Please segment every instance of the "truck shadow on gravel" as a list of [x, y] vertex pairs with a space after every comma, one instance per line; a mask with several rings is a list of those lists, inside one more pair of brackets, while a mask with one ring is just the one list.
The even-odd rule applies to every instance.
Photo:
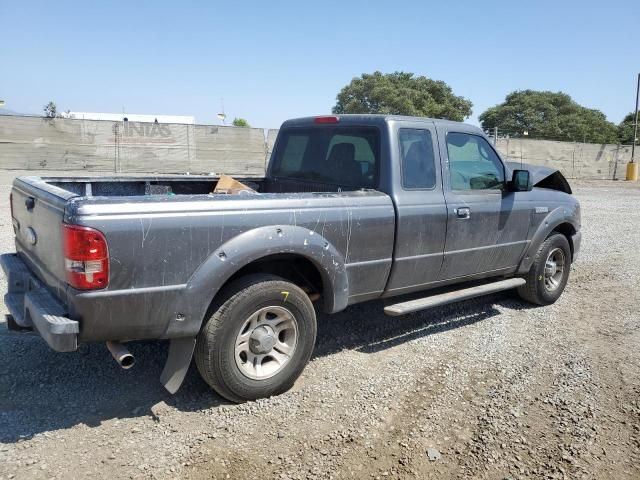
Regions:
[[[166, 392], [158, 380], [167, 354], [167, 342], [135, 342], [128, 344], [137, 361], [133, 369], [125, 371], [118, 367], [103, 344], [85, 345], [77, 352], [66, 354], [55, 353], [37, 336], [8, 334], [6, 326], [0, 324], [0, 356], [3, 366], [0, 376], [0, 443], [12, 443], [42, 433], [54, 435], [56, 430], [83, 425], [94, 427], [108, 421], [139, 417], [156, 418], [159, 414], [157, 404], [162, 401], [171, 408], [187, 412], [215, 408], [229, 403], [211, 391], [199, 375], [193, 363], [181, 390], [173, 396]], [[314, 358], [333, 354], [345, 349], [374, 353], [420, 338], [467, 326], [500, 315], [497, 305], [512, 309], [528, 308], [526, 305], [503, 293], [441, 307], [401, 317], [388, 317], [382, 311], [382, 302], [373, 302], [354, 306], [336, 315], [320, 315], [318, 319], [318, 334]]]
[[315, 357], [333, 354], [345, 349], [368, 353], [375, 353], [420, 338], [460, 328], [500, 315], [500, 311], [495, 308], [496, 304], [514, 310], [533, 308], [530, 304], [523, 303], [509, 293], [502, 292], [495, 294], [447, 305], [397, 317], [386, 316], [383, 312], [383, 302], [377, 301], [355, 305], [338, 314], [323, 316], [318, 322], [318, 337], [314, 354]]

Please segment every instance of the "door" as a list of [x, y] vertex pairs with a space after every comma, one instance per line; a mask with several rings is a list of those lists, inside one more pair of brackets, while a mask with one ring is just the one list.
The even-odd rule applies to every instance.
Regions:
[[445, 197], [447, 205], [447, 229], [442, 268], [440, 272], [440, 281], [490, 272], [500, 273], [515, 269], [525, 248], [531, 213], [525, 202], [515, 202], [515, 193], [507, 191], [504, 166], [499, 156], [483, 136], [467, 132], [445, 131], [441, 138], [441, 150], [447, 157], [445, 164]]
[[392, 148], [395, 148], [400, 161], [393, 164], [394, 201], [397, 211], [396, 236], [393, 264], [385, 294], [390, 295], [417, 290], [437, 281], [442, 262], [446, 228], [446, 207], [443, 194], [436, 133], [433, 125], [422, 122], [411, 124], [403, 122], [402, 127], [395, 130]]

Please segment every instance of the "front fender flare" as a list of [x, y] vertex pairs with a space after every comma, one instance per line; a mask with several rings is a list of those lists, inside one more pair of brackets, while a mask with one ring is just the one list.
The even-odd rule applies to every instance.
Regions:
[[577, 213], [569, 206], [559, 206], [550, 212], [540, 224], [532, 237], [528, 247], [520, 264], [517, 270], [517, 274], [526, 274], [529, 270], [541, 245], [555, 228], [564, 223], [568, 223], [572, 225], [575, 230], [579, 230], [579, 225], [577, 225]]
[[183, 318], [170, 322], [164, 338], [191, 336], [197, 335], [208, 308], [222, 286], [239, 270], [252, 262], [271, 255], [285, 253], [300, 255], [311, 261], [320, 272], [322, 280], [325, 311], [332, 313], [347, 307], [349, 289], [347, 272], [342, 254], [323, 236], [304, 227], [287, 225], [275, 225], [252, 229], [234, 237], [213, 251], [190, 278], [179, 302], [179, 312], [184, 312]]

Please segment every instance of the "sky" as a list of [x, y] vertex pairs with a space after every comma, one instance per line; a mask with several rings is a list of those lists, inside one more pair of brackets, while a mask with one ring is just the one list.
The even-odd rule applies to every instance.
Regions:
[[467, 121], [477, 124], [477, 116], [487, 108], [500, 103], [510, 91], [525, 89], [564, 91], [582, 105], [603, 111], [610, 121], [617, 123], [634, 108], [636, 77], [640, 69], [640, 44], [637, 39], [640, 23], [639, 0], [581, 1], [374, 1], [199, 1], [56, 1], [0, 0], [0, 96], [8, 110], [39, 114], [50, 99], [56, 102], [59, 110], [145, 114], [193, 115], [198, 123], [217, 123], [222, 100], [227, 118], [242, 117], [255, 127], [276, 128], [287, 118], [329, 113], [340, 89], [362, 73], [405, 71], [447, 82], [455, 93], [473, 101], [473, 114]]

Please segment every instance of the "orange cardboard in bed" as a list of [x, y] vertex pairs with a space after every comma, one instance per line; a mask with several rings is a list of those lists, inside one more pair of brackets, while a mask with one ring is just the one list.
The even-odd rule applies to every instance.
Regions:
[[255, 190], [227, 175], [222, 175], [218, 181], [214, 189], [213, 193], [220, 194], [237, 194], [243, 192], [249, 192], [247, 193], [255, 192]]

